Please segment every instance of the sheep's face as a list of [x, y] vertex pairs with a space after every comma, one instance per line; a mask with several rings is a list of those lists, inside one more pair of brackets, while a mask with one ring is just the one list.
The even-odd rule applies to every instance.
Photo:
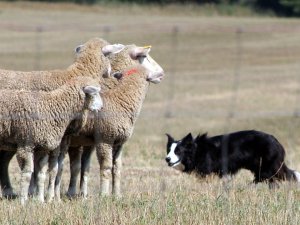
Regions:
[[[112, 45], [107, 45], [102, 48], [102, 53], [107, 57], [109, 55], [113, 55], [118, 53], [124, 49], [125, 47], [124, 45], [120, 44], [110, 44]], [[108, 73], [107, 71], [107, 76], [103, 76], [105, 77], [109, 77], [111, 73], [112, 69], [111, 65], [109, 62]]]
[[131, 49], [129, 53], [130, 57], [135, 60], [138, 60], [139, 64], [146, 68], [149, 72], [149, 74], [147, 80], [155, 84], [160, 83], [164, 75], [164, 72], [160, 65], [149, 55], [150, 49], [151, 51], [151, 46], [146, 46], [144, 47], [136, 47]]
[[164, 75], [164, 72], [160, 65], [149, 55], [150, 49], [151, 51], [151, 46], [139, 47], [133, 44], [129, 45], [126, 45], [124, 49], [124, 50], [119, 51], [118, 54], [113, 55], [109, 55], [110, 63], [111, 61], [112, 70], [113, 74], [124, 70], [129, 67], [141, 65], [149, 71], [150, 71], [148, 78], [148, 81], [155, 83], [159, 83], [162, 79]]
[[84, 65], [88, 67], [92, 62], [93, 66], [93, 67], [97, 67], [102, 69], [102, 71], [99, 71], [104, 78], [109, 77], [111, 73], [111, 65], [109, 60], [107, 56], [111, 54], [115, 54], [121, 51], [125, 48], [125, 46], [121, 44], [110, 44], [104, 40], [99, 38], [94, 38], [82, 45], [80, 45], [75, 49], [76, 57], [76, 61], [80, 62]]
[[92, 111], [97, 111], [101, 110], [103, 106], [103, 102], [101, 97], [100, 94], [100, 87], [91, 86], [87, 86], [83, 88], [83, 92], [89, 97], [89, 100], [88, 109]]

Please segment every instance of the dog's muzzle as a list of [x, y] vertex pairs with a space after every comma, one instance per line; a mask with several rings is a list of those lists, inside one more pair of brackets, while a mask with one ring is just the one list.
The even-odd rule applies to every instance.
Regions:
[[165, 159], [168, 164], [169, 167], [172, 167], [180, 162], [180, 160], [177, 161], [173, 163], [171, 162], [171, 158], [170, 157], [166, 157]]

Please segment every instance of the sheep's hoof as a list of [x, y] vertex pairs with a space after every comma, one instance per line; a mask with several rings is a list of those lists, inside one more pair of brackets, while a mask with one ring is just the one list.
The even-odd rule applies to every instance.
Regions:
[[55, 198], [47, 198], [46, 201], [46, 203], [50, 203], [54, 201], [52, 200]]
[[111, 195], [107, 192], [103, 192], [101, 193], [100, 194], [101, 197], [107, 197]]
[[78, 194], [74, 194], [66, 193], [66, 197], [70, 200], [74, 200], [79, 198], [81, 196]]
[[122, 195], [121, 194], [115, 195], [117, 194], [113, 194], [112, 197], [113, 200], [118, 200], [122, 199]]
[[82, 199], [88, 199], [89, 196], [85, 193], [82, 193], [81, 191], [80, 196]]
[[112, 192], [112, 196], [117, 199], [122, 198], [122, 194], [119, 192]]

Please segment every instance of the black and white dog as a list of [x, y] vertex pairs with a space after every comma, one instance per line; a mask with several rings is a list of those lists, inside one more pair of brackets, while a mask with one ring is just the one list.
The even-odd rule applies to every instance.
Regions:
[[251, 171], [254, 175], [254, 182], [256, 183], [265, 181], [271, 184], [276, 181], [287, 180], [300, 182], [300, 173], [289, 169], [284, 162], [285, 154], [284, 148], [274, 136], [263, 132], [252, 130], [242, 131], [212, 137], [208, 137], [207, 134], [199, 135], [194, 139], [190, 133], [181, 140], [176, 141], [168, 134], [166, 134], [168, 138], [167, 147], [167, 154], [166, 161], [169, 166], [187, 173], [195, 172], [201, 176], [205, 176], [211, 174], [216, 174], [220, 177], [227, 175], [233, 175], [241, 169], [246, 169]]

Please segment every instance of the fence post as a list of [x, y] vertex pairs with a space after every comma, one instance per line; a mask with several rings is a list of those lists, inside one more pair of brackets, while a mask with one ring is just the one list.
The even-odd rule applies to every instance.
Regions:
[[171, 45], [171, 61], [170, 66], [171, 64], [170, 71], [170, 76], [172, 76], [168, 79], [169, 81], [169, 85], [167, 101], [166, 106], [165, 114], [165, 118], [172, 118], [174, 115], [173, 108], [172, 110], [172, 105], [174, 97], [175, 78], [176, 76], [177, 68], [178, 40], [178, 36], [179, 30], [178, 26], [174, 26], [172, 30]]
[[[175, 77], [177, 68], [177, 64], [178, 44], [178, 36], [179, 30], [178, 26], [174, 26], [172, 29], [171, 38], [171, 54], [170, 71], [169, 75], [172, 76], [168, 79], [169, 85], [166, 101], [166, 106], [164, 118], [172, 118], [174, 115], [172, 107], [172, 105], [174, 97], [174, 93]], [[166, 177], [162, 168], [161, 167], [160, 178], [161, 176], [160, 185], [160, 192], [162, 196], [164, 196], [163, 194], [166, 190], [167, 189], [166, 184], [167, 186], [166, 181], [165, 177]], [[164, 126], [165, 126], [165, 130], [168, 130], [168, 123], [169, 122], [165, 121]], [[165, 206], [163, 210], [166, 210]]]
[[109, 25], [105, 26], [104, 25], [103, 32], [103, 38], [107, 39], [108, 40], [109, 39], [109, 35], [110, 35], [112, 28], [111, 30], [111, 26], [107, 26]]
[[244, 31], [243, 30], [240, 26], [236, 31], [236, 57], [235, 62], [234, 75], [232, 87], [232, 93], [231, 102], [229, 103], [228, 116], [228, 124], [230, 124], [230, 120], [236, 116], [237, 104], [238, 96], [239, 92], [240, 80], [241, 59], [242, 55], [242, 35]]
[[41, 66], [41, 35], [40, 35], [43, 31], [43, 27], [39, 26], [36, 29], [36, 42], [35, 40], [36, 48], [35, 63], [35, 67], [34, 65], [35, 70], [40, 70]]
[[[230, 130], [231, 126], [232, 120], [236, 115], [238, 95], [240, 83], [240, 70], [241, 66], [242, 48], [242, 37], [243, 29], [239, 27], [236, 31], [236, 55], [234, 72], [234, 76], [232, 86], [232, 94], [231, 101], [229, 104], [227, 120], [225, 131], [227, 132]], [[223, 174], [227, 174], [228, 170], [228, 135], [225, 135], [223, 139], [222, 140], [222, 172]], [[226, 190], [226, 184], [224, 187], [225, 187]]]

